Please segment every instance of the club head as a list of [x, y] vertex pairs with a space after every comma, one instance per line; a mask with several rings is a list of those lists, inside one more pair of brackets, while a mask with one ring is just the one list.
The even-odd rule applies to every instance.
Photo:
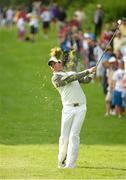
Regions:
[[122, 21], [120, 20], [117, 21], [118, 25], [121, 25]]

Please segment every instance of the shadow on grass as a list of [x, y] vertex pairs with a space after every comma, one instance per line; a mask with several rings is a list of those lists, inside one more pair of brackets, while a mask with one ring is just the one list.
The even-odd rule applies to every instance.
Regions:
[[87, 169], [95, 169], [93, 170], [97, 169], [95, 170], [100, 169], [98, 170], [102, 169], [100, 170], [104, 169], [117, 170], [122, 171], [126, 171], [126, 169], [125, 168], [111, 167], [103, 167], [105, 166], [101, 167], [97, 167], [85, 166], [78, 166], [78, 168]]

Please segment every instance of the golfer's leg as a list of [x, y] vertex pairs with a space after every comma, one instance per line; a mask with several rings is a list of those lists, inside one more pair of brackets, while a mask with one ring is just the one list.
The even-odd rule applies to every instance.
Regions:
[[73, 119], [73, 113], [70, 109], [69, 106], [68, 108], [64, 108], [62, 111], [62, 115], [61, 128], [61, 134], [59, 140], [59, 151], [58, 158], [59, 162], [61, 162], [66, 158], [68, 145], [69, 136], [70, 132]]
[[77, 158], [78, 156], [78, 152], [80, 140], [80, 137], [79, 136], [81, 128], [83, 124], [86, 113], [86, 106], [82, 105], [84, 106], [78, 107], [77, 107], [75, 116], [73, 122], [70, 133], [69, 142], [67, 156], [66, 163], [66, 167], [75, 167], [76, 165]]

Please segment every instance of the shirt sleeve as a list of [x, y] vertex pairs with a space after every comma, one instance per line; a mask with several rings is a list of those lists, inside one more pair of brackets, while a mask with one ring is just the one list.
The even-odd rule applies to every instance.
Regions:
[[55, 74], [52, 78], [52, 82], [56, 88], [57, 87], [68, 85], [67, 84], [77, 80], [80, 81], [86, 76], [89, 74], [89, 71], [87, 70], [83, 71], [78, 73], [76, 73], [69, 75], [65, 75]]
[[91, 81], [95, 76], [95, 74], [91, 73], [93, 74], [90, 74], [79, 80], [79, 83], [90, 83]]

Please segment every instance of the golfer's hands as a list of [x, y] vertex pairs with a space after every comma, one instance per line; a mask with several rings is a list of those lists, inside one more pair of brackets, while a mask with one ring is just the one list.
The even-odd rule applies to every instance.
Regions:
[[89, 73], [95, 73], [96, 71], [96, 66], [88, 69]]

